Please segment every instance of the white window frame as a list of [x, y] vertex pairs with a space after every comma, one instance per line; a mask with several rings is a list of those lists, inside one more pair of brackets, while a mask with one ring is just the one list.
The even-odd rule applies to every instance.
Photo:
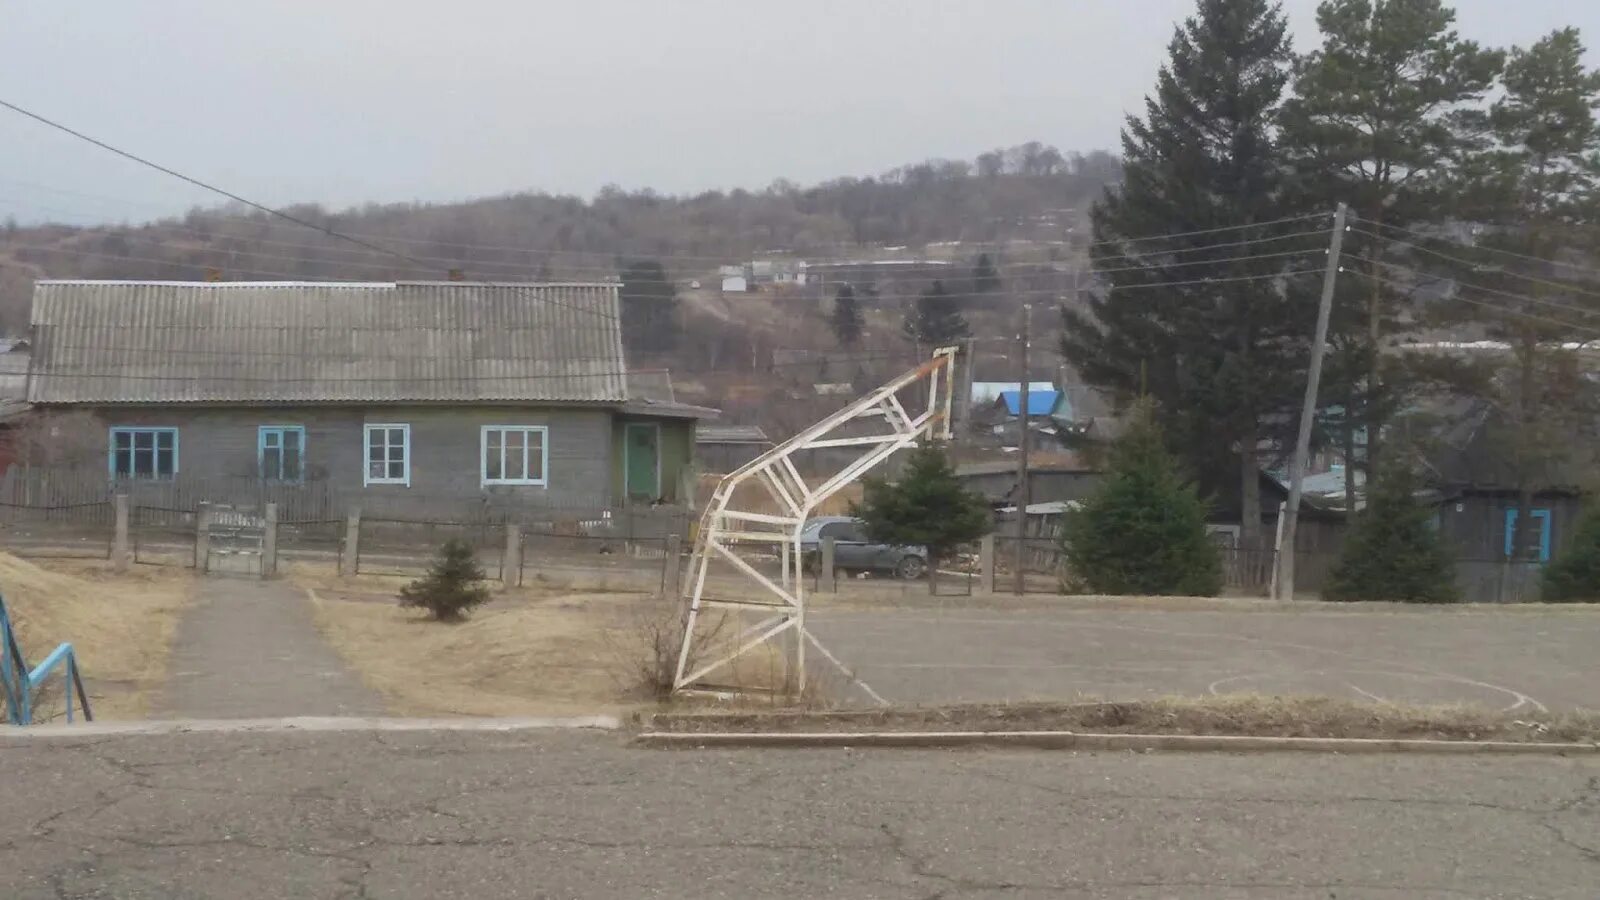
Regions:
[[[483, 425], [480, 430], [480, 449], [479, 466], [481, 487], [500, 485], [514, 485], [543, 487], [548, 486], [549, 474], [549, 426], [516, 425], [512, 424]], [[488, 477], [488, 460], [489, 456], [488, 435], [493, 431], [502, 432], [501, 449], [501, 472], [505, 473], [504, 459], [505, 449], [504, 432], [515, 431], [524, 433], [523, 448], [524, 462], [529, 461], [527, 437], [528, 433], [538, 432], [540, 436], [540, 477], [515, 479], [502, 477], [492, 479]], [[525, 465], [522, 471], [527, 472], [530, 468]]]
[[[366, 423], [364, 427], [361, 460], [364, 486], [385, 484], [409, 486], [412, 467], [412, 453], [411, 428], [408, 423]], [[400, 429], [402, 433], [403, 476], [399, 478], [383, 477], [371, 477], [371, 436], [373, 431], [380, 430]], [[384, 471], [388, 472], [388, 437], [386, 433], [384, 444], [385, 448]]]

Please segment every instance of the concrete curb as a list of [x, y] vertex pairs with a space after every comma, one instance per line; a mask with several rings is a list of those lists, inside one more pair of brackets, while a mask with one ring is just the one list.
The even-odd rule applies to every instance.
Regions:
[[646, 732], [635, 736], [635, 743], [654, 748], [901, 748], [954, 748], [975, 746], [1096, 751], [1237, 752], [1275, 752], [1398, 753], [1566, 755], [1600, 753], [1600, 743], [1563, 743], [1241, 736], [1079, 733], [1060, 731], [1019, 731], [1015, 732], [810, 732], [706, 733]]
[[116, 721], [73, 724], [53, 724], [24, 727], [0, 726], [0, 740], [37, 740], [126, 735], [158, 735], [196, 733], [363, 732], [469, 731], [478, 732], [503, 732], [564, 729], [618, 730], [622, 724], [616, 716], [599, 715], [572, 717], [461, 718], [311, 717], [199, 720]]

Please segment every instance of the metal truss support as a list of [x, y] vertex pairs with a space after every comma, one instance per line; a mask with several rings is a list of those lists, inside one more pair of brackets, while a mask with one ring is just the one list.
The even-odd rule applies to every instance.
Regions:
[[[788, 689], [805, 691], [807, 642], [854, 681], [854, 677], [807, 629], [799, 537], [806, 520], [818, 506], [895, 453], [930, 435], [950, 439], [956, 386], [955, 372], [956, 346], [935, 350], [931, 359], [862, 397], [722, 478], [701, 517], [686, 582], [678, 588], [687, 605], [674, 682], [674, 691], [741, 691], [739, 685], [716, 685], [710, 680], [759, 646], [770, 641], [784, 650]], [[696, 631], [707, 608], [735, 614], [754, 613], [757, 620], [735, 633], [731, 648], [706, 646]], [[836, 449], [848, 462], [813, 487], [800, 474], [793, 460], [798, 453], [826, 448]], [[713, 566], [744, 578], [738, 594], [717, 596], [711, 592]], [[758, 485], [772, 501], [755, 510], [747, 485]], [[858, 681], [865, 693], [881, 702], [882, 698]], [[778, 572], [771, 573], [772, 558], [777, 558]]]

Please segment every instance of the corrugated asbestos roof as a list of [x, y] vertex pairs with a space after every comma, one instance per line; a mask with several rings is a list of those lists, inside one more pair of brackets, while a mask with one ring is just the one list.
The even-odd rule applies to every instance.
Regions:
[[28, 397], [34, 403], [524, 401], [622, 402], [628, 399], [616, 284], [537, 284], [446, 282], [355, 283], [39, 281], [35, 286], [32, 317], [35, 339]]
[[710, 426], [701, 425], [697, 428], [695, 437], [698, 443], [752, 443], [763, 444], [771, 442], [763, 429], [756, 425], [732, 425]]

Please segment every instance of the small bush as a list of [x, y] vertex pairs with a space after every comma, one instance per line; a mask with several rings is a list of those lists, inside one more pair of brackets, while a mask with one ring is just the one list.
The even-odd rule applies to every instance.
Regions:
[[1415, 498], [1418, 485], [1414, 473], [1402, 467], [1379, 474], [1366, 507], [1357, 515], [1352, 533], [1345, 544], [1323, 593], [1324, 600], [1341, 601], [1369, 600], [1434, 603], [1456, 602], [1459, 598], [1451, 562], [1441, 542], [1429, 507]]
[[399, 604], [403, 607], [426, 609], [437, 621], [459, 621], [473, 608], [487, 601], [490, 596], [489, 590], [483, 583], [485, 576], [469, 545], [453, 538], [442, 545], [426, 576], [401, 588]]
[[1222, 580], [1218, 551], [1205, 532], [1205, 507], [1193, 485], [1184, 480], [1173, 457], [1167, 451], [1149, 404], [1142, 404], [1133, 411], [1129, 429], [1112, 446], [1109, 478], [1102, 488], [1066, 517], [1062, 543], [1068, 574], [1064, 585], [1070, 589], [1110, 594], [1212, 596], [1220, 592]]
[[1543, 571], [1541, 598], [1546, 602], [1600, 602], [1600, 502], [1594, 502], [1586, 509], [1577, 522], [1571, 542]]

